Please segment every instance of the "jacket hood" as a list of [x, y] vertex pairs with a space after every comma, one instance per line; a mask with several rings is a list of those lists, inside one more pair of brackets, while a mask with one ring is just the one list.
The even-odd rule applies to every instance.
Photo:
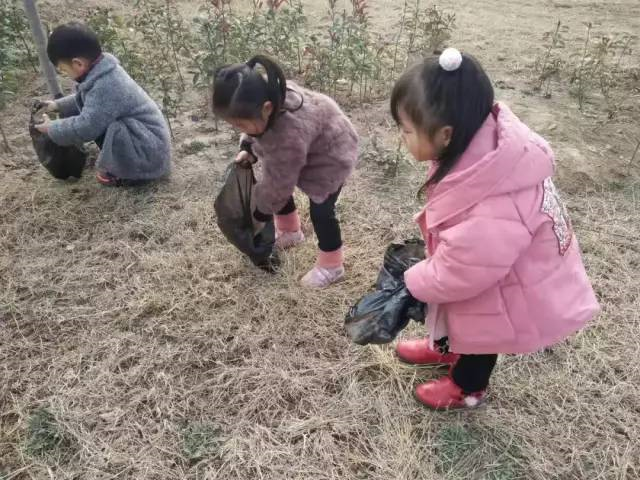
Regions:
[[517, 118], [506, 105], [498, 103], [494, 108], [474, 137], [470, 145], [450, 173], [430, 190], [426, 208], [430, 229], [471, 208], [488, 197], [516, 192], [540, 184], [554, 173], [554, 160], [552, 152], [546, 141], [532, 131]]

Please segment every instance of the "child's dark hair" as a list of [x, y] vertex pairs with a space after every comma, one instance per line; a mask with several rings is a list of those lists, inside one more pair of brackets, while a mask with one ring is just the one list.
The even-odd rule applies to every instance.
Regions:
[[93, 62], [102, 54], [102, 50], [100, 42], [96, 34], [85, 25], [77, 22], [73, 22], [57, 26], [50, 35], [48, 40], [47, 51], [48, 56], [52, 64], [56, 65], [61, 61], [70, 61], [75, 58], [82, 58]]
[[438, 183], [450, 172], [490, 113], [494, 104], [494, 91], [490, 80], [477, 60], [470, 55], [464, 54], [460, 65], [455, 71], [448, 71], [441, 67], [438, 56], [430, 57], [406, 71], [394, 86], [391, 98], [391, 112], [396, 123], [400, 124], [399, 111], [403, 112], [413, 124], [431, 137], [442, 127], [451, 126], [453, 130], [450, 143], [438, 156], [438, 167], [433, 175], [429, 178], [425, 187]]
[[[261, 117], [263, 105], [269, 100], [273, 106], [273, 111], [269, 119], [267, 127], [271, 126], [284, 106], [287, 90], [287, 83], [282, 69], [276, 62], [263, 55], [256, 55], [246, 63], [224, 66], [215, 71], [213, 82], [212, 106], [214, 113], [224, 118], [252, 119]], [[262, 66], [266, 74], [266, 78], [254, 67], [258, 65]]]

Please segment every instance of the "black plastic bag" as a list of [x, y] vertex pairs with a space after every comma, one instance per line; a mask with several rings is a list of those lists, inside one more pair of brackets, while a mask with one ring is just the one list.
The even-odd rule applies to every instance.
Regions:
[[56, 144], [45, 134], [38, 131], [35, 127], [36, 122], [35, 117], [38, 112], [44, 105], [38, 101], [32, 106], [30, 120], [29, 131], [35, 151], [40, 162], [48, 171], [52, 176], [58, 179], [65, 180], [71, 177], [80, 178], [84, 169], [86, 162], [86, 155], [83, 150], [75, 146], [61, 146]]
[[376, 291], [365, 296], [349, 310], [345, 319], [345, 328], [352, 341], [360, 345], [389, 343], [394, 340], [399, 332], [406, 327], [410, 319], [420, 322], [424, 322], [427, 309], [427, 305], [412, 297], [404, 282], [404, 273], [408, 268], [425, 259], [424, 242], [420, 240], [409, 240], [401, 244], [391, 244], [387, 249], [384, 256], [384, 262], [375, 285]]
[[275, 248], [275, 226], [273, 220], [268, 221], [262, 230], [256, 234], [253, 219], [252, 198], [253, 188], [256, 182], [253, 169], [238, 165], [234, 162], [227, 170], [224, 184], [214, 202], [217, 223], [220, 229], [229, 242], [250, 258], [255, 265], [269, 272], [274, 272], [279, 265], [279, 260]]

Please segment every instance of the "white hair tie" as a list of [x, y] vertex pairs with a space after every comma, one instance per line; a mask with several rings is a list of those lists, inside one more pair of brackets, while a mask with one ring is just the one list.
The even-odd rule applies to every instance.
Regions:
[[442, 53], [439, 58], [439, 63], [442, 69], [446, 71], [451, 72], [457, 70], [461, 66], [463, 59], [462, 55], [458, 49], [452, 48], [446, 48]]

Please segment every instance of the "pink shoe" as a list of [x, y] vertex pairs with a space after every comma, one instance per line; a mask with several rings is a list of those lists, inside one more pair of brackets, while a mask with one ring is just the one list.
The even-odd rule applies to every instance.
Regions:
[[291, 248], [296, 246], [304, 242], [305, 238], [303, 231], [300, 230], [291, 232], [276, 231], [276, 240], [275, 244], [277, 249], [283, 250]]
[[344, 279], [345, 270], [343, 266], [328, 268], [321, 267], [316, 265], [313, 269], [306, 274], [301, 280], [302, 287], [320, 289], [327, 287]]
[[302, 243], [305, 238], [301, 228], [301, 224], [299, 214], [297, 210], [285, 215], [275, 215], [276, 239], [276, 248], [282, 250], [290, 248]]

